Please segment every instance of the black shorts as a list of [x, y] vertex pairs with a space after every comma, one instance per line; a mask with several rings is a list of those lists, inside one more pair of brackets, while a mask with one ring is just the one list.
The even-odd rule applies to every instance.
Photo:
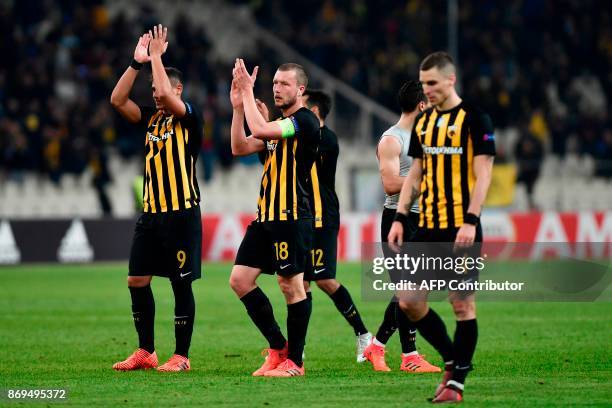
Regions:
[[[413, 248], [418, 248], [418, 253], [411, 253], [412, 256], [422, 256], [458, 260], [463, 262], [468, 258], [476, 259], [481, 256], [481, 252], [483, 237], [481, 224], [476, 226], [476, 232], [474, 244], [471, 247], [460, 250], [454, 249], [454, 244], [459, 228], [436, 229], [418, 228], [413, 238]], [[418, 282], [425, 280], [439, 279], [447, 282], [447, 286], [450, 281], [463, 282], [477, 282], [479, 278], [479, 269], [475, 267], [471, 268], [467, 268], [463, 266], [459, 266], [454, 269], [432, 270], [421, 270], [414, 276], [409, 279]], [[411, 245], [408, 245], [408, 253], [412, 252], [410, 249]], [[430, 243], [430, 245], [422, 244], [423, 243]]]
[[[429, 229], [422, 227], [418, 227], [413, 237], [412, 241], [417, 242], [424, 242], [453, 243], [460, 228], [434, 229]], [[483, 239], [482, 228], [479, 223], [476, 227], [475, 243], [482, 243]]]
[[305, 271], [312, 241], [313, 227], [313, 219], [302, 219], [294, 221], [271, 221], [263, 222], [253, 221], [248, 227], [237, 254], [235, 264], [261, 269], [262, 273], [271, 274], [277, 273], [281, 276], [290, 276]]
[[[392, 257], [396, 254], [386, 245], [384, 243], [388, 242], [388, 235], [392, 226], [396, 212], [394, 209], [384, 208], [381, 219], [381, 242], [383, 242], [382, 250], [385, 257]], [[410, 242], [412, 239], [418, 227], [419, 217], [419, 213], [409, 212], [407, 220], [403, 224], [403, 242]], [[389, 275], [392, 282], [397, 283], [401, 278], [401, 273], [395, 270], [390, 270]]]
[[[411, 241], [418, 228], [419, 218], [419, 213], [413, 212], [411, 211], [408, 215], [407, 221], [403, 223], [404, 230], [403, 237], [403, 241], [407, 242]], [[381, 219], [381, 242], [388, 242], [388, 235], [392, 226], [396, 212], [394, 209], [384, 208]]]
[[313, 281], [327, 279], [335, 279], [336, 275], [337, 259], [338, 228], [332, 228], [325, 227], [314, 229], [312, 249], [310, 251], [304, 276], [304, 280]]
[[145, 276], [150, 275], [168, 277], [171, 281], [180, 280], [187, 280], [192, 281], [201, 277], [201, 250], [202, 232], [201, 215], [199, 205], [188, 209], [163, 213], [142, 213], [136, 222], [129, 263], [129, 276]]

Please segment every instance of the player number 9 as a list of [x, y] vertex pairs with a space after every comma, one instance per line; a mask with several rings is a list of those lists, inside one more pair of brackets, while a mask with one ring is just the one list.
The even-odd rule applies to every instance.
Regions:
[[180, 264], [179, 269], [182, 269], [184, 266], [186, 259], [186, 255], [185, 251], [181, 250], [180, 249], [177, 253], [177, 260], [178, 260]]

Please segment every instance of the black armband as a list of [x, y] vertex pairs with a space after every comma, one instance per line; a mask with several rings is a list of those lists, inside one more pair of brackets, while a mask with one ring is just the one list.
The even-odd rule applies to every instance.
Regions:
[[136, 70], [140, 70], [143, 64], [141, 63], [140, 63], [134, 59], [133, 59], [130, 65], [130, 67], [131, 67]]
[[464, 223], [467, 224], [474, 225], [474, 226], [478, 225], [478, 224], [480, 220], [479, 216], [476, 215], [468, 212], [464, 217]]
[[394, 222], [397, 221], [401, 222], [403, 226], [407, 221], [408, 223], [408, 217], [407, 215], [396, 211], [394, 218]]

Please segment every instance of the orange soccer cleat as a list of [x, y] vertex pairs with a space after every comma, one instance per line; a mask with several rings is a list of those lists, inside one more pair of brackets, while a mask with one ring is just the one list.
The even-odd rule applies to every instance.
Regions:
[[281, 350], [271, 349], [271, 348], [263, 350], [262, 355], [264, 355], [267, 351], [267, 355], [263, 364], [259, 369], [252, 373], [253, 376], [263, 376], [268, 371], [276, 369], [280, 364], [287, 360], [288, 350], [288, 346], [287, 345]]
[[460, 389], [451, 385], [449, 385], [442, 389], [442, 391], [430, 402], [435, 403], [460, 403], [463, 401], [462, 392]]
[[120, 371], [127, 371], [143, 369], [148, 369], [155, 368], [158, 364], [158, 359], [155, 350], [152, 354], [142, 348], [138, 348], [135, 352], [130, 355], [125, 361], [118, 362], [113, 365], [113, 369]]
[[304, 366], [300, 367], [295, 364], [292, 360], [287, 359], [282, 363], [275, 369], [265, 372], [265, 377], [283, 377], [304, 376], [305, 372]]
[[375, 343], [371, 343], [366, 348], [363, 353], [364, 357], [371, 362], [375, 371], [392, 371], [387, 365], [385, 361], [385, 348], [374, 344]]
[[400, 370], [403, 371], [415, 373], [438, 373], [442, 371], [440, 368], [431, 364], [424, 359], [425, 356], [420, 354], [416, 354], [407, 356], [402, 355], [402, 361], [400, 366]]
[[161, 372], [168, 372], [189, 371], [190, 369], [190, 363], [189, 359], [181, 355], [173, 354], [167, 362], [161, 366], [156, 369]]

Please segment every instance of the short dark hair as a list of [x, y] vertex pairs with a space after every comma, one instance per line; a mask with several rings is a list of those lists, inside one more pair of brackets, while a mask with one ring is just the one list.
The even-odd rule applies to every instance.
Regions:
[[415, 80], [409, 80], [404, 82], [399, 91], [397, 95], [397, 101], [402, 112], [404, 113], [413, 112], [417, 108], [418, 104], [422, 102], [426, 102], [426, 98], [424, 94], [422, 86], [420, 82]]
[[[172, 85], [173, 81], [174, 82], [173, 86], [180, 83], [181, 85], [184, 84], [184, 77], [182, 72], [178, 69], [174, 67], [165, 67], [165, 71]], [[153, 81], [152, 73], [150, 77], [151, 82]]]
[[172, 67], [165, 67], [165, 71], [167, 75], [171, 82], [174, 80], [178, 83], [183, 84], [184, 82], [184, 78], [183, 74], [179, 69]]
[[454, 61], [452, 57], [446, 52], [442, 51], [438, 51], [428, 55], [421, 63], [420, 68], [421, 71], [426, 71], [435, 67], [441, 70], [449, 66], [455, 67]]
[[307, 87], [308, 83], [308, 77], [303, 67], [296, 63], [285, 63], [278, 66], [278, 71], [293, 71], [296, 73], [297, 83], [298, 85], [302, 85]]
[[329, 113], [331, 109], [332, 101], [330, 96], [321, 90], [307, 89], [302, 95], [308, 97], [308, 99], [305, 103], [309, 106], [315, 106], [318, 108], [321, 119], [325, 120]]

